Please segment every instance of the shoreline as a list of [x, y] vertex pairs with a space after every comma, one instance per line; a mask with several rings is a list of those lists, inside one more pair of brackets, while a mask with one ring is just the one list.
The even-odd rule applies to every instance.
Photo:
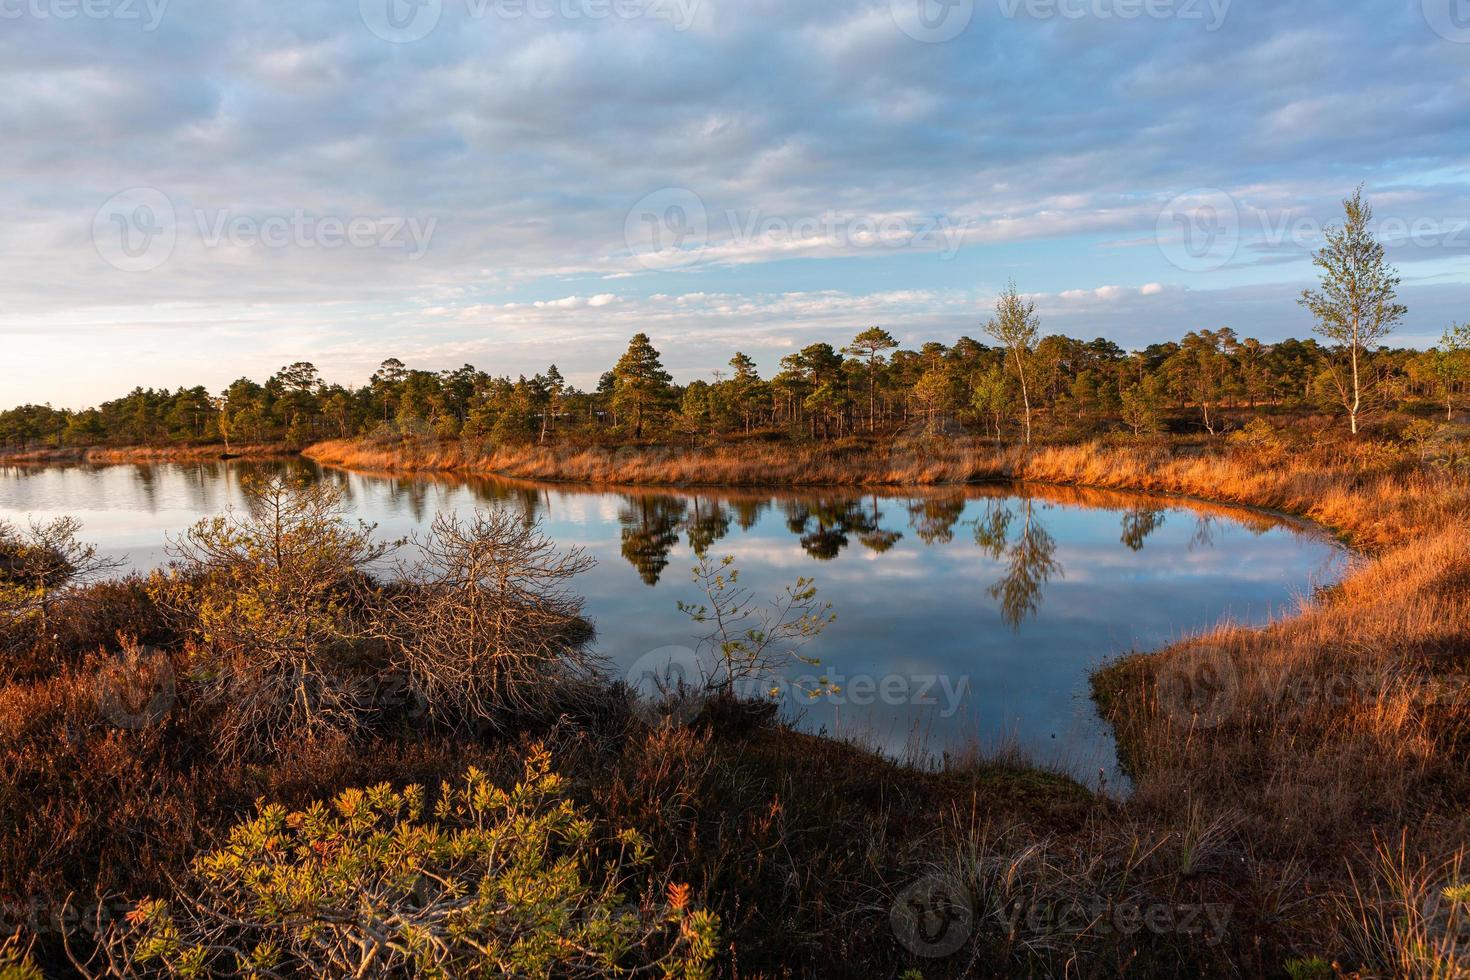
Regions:
[[243, 460], [247, 461], [292, 458], [301, 455], [299, 451], [279, 443], [249, 444], [234, 447], [227, 453], [222, 443], [174, 446], [85, 447], [0, 452], [0, 465], [56, 464], [71, 463], [104, 464], [191, 462], [205, 462]]
[[[1358, 557], [1362, 554], [1342, 531], [1321, 524], [1306, 516], [1273, 507], [1237, 501], [1227, 501], [1191, 493], [1022, 478], [1005, 475], [988, 476], [963, 482], [919, 484], [759, 484], [587, 482], [574, 479], [529, 478], [502, 472], [468, 472], [461, 470], [375, 470], [317, 459], [309, 455], [309, 448], [300, 455], [325, 469], [378, 479], [496, 480], [530, 489], [564, 492], [643, 494], [671, 493], [704, 494], [725, 499], [754, 495], [762, 499], [787, 494], [843, 493], [892, 499], [939, 496], [947, 493], [1016, 487], [1158, 501], [1162, 504], [1181, 505], [1249, 524], [1249, 518], [1264, 518], [1304, 535], [1318, 538], [1342, 550], [1348, 557]], [[1087, 506], [1108, 507], [1108, 501], [1069, 501], [1055, 495], [1054, 502], [1075, 502]]]
[[[857, 447], [789, 449], [774, 453], [769, 446], [715, 448], [717, 478], [685, 479], [686, 468], [697, 466], [708, 455], [695, 450], [660, 447], [562, 450], [533, 447], [522, 450], [466, 452], [457, 444], [402, 448], [365, 447], [352, 440], [332, 440], [307, 446], [299, 455], [320, 465], [375, 476], [443, 476], [516, 480], [536, 485], [579, 487], [599, 490], [780, 491], [785, 490], [930, 491], [995, 483], [1018, 483], [1156, 495], [1201, 504], [1243, 508], [1321, 532], [1360, 555], [1392, 545], [1392, 532], [1412, 525], [1401, 518], [1389, 529], [1358, 518], [1342, 499], [1321, 500], [1323, 489], [1346, 494], [1360, 474], [1341, 471], [1309, 489], [1298, 487], [1263, 465], [1245, 475], [1245, 485], [1228, 486], [1199, 471], [1221, 466], [1250, 470], [1250, 464], [1224, 455], [1180, 454], [1173, 444], [1107, 445], [1093, 443], [1027, 448], [979, 443], [882, 450], [878, 464], [863, 460]], [[779, 458], [789, 466], [810, 465], [818, 468], [794, 480], [771, 463]]]
[[[1113, 737], [1130, 790], [1125, 798], [1059, 773], [1040, 760], [983, 756], [932, 772], [835, 737], [780, 730], [702, 735], [670, 733], [657, 759], [740, 761], [781, 772], [791, 806], [815, 825], [827, 819], [826, 804], [795, 788], [841, 773], [826, 798], [835, 809], [862, 797], [859, 816], [902, 847], [904, 863], [984, 839], [1005, 859], [1009, 845], [983, 835], [990, 819], [1024, 825], [1035, 845], [1099, 859], [1185, 846], [1184, 873], [1160, 873], [1146, 892], [1212, 901], [1223, 895], [1249, 895], [1289, 876], [1303, 901], [1288, 920], [1250, 898], [1233, 899], [1240, 926], [1231, 939], [1234, 956], [1250, 956], [1249, 937], [1263, 934], [1274, 963], [1303, 950], [1335, 956], [1352, 947], [1351, 921], [1338, 916], [1359, 881], [1379, 882], [1378, 842], [1402, 838], [1415, 854], [1448, 861], [1470, 836], [1470, 778], [1461, 759], [1470, 720], [1464, 701], [1427, 701], [1422, 693], [1470, 666], [1459, 644], [1470, 618], [1470, 502], [1459, 474], [1428, 468], [1384, 443], [1306, 444], [1263, 451], [1221, 441], [1204, 453], [1193, 443], [1103, 441], [1028, 449], [951, 441], [882, 451], [864, 463], [861, 446], [819, 448], [754, 445], [709, 450], [527, 451], [469, 454], [453, 443], [395, 447], [318, 443], [301, 455], [323, 466], [400, 476], [508, 479], [546, 487], [759, 494], [806, 490], [853, 494], [954, 494], [1009, 480], [1060, 495], [1140, 495], [1299, 523], [1348, 545], [1352, 558], [1338, 582], [1310, 591], [1264, 626], [1221, 624], [1154, 650], [1125, 650], [1092, 668], [1091, 698]], [[626, 476], [679, 477], [700, 463], [705, 476], [737, 475], [735, 483], [629, 482], [599, 485], [583, 476], [613, 472]], [[1222, 677], [1228, 701], [1213, 719], [1181, 696], [1181, 686]], [[573, 769], [591, 787], [609, 762], [597, 755]], [[719, 794], [708, 805], [719, 820], [745, 804]], [[916, 821], [886, 808], [889, 797], [910, 801]], [[643, 742], [633, 739], [618, 758], [641, 760]], [[649, 778], [639, 761], [625, 786]], [[379, 781], [386, 773], [363, 763], [363, 775]], [[833, 474], [850, 479], [822, 484], [811, 478]], [[775, 483], [793, 472], [807, 482]]]

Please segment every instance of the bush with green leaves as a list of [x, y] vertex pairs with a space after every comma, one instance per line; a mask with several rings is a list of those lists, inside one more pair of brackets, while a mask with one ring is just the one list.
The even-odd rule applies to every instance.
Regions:
[[100, 555], [96, 546], [80, 542], [81, 523], [73, 517], [60, 517], [49, 521], [31, 520], [24, 529], [0, 519], [0, 629], [29, 619], [44, 623], [56, 599], [71, 588], [99, 578], [119, 567], [119, 561]]
[[0, 945], [0, 980], [44, 980], [44, 976], [27, 953], [20, 948], [17, 938], [13, 936]]
[[175, 563], [168, 574], [155, 576], [150, 589], [160, 606], [172, 610], [192, 643], [194, 675], [206, 699], [221, 709], [220, 746], [228, 752], [271, 750], [287, 739], [319, 734], [350, 734], [362, 720], [364, 693], [362, 662], [374, 639], [369, 571], [392, 547], [375, 540], [371, 526], [344, 520], [342, 491], [330, 483], [301, 483], [278, 479], [243, 483], [247, 507], [199, 522], [170, 546]]
[[[693, 580], [708, 599], [708, 604], [678, 602], [678, 608], [696, 624], [710, 630], [701, 640], [701, 649], [712, 652], [713, 664], [703, 679], [706, 690], [725, 695], [749, 693], [746, 689], [770, 682], [782, 668], [793, 662], [818, 667], [821, 661], [803, 654], [800, 650], [821, 634], [836, 618], [830, 603], [820, 602], [814, 580], [803, 577], [763, 604], [741, 583], [734, 556], [726, 556], [717, 561], [703, 554], [693, 572]], [[807, 694], [837, 693], [839, 689], [825, 678], [817, 678]], [[779, 689], [771, 686], [773, 696]]]
[[600, 836], [592, 820], [566, 797], [564, 780], [551, 769], [549, 754], [537, 747], [527, 758], [523, 780], [507, 790], [496, 787], [484, 773], [471, 768], [456, 784], [444, 784], [436, 802], [419, 786], [357, 788], [300, 812], [263, 804], [257, 816], [234, 827], [225, 846], [195, 858], [189, 883], [173, 901], [144, 901], [102, 943], [103, 970], [110, 975], [177, 977], [232, 976], [512, 976], [537, 977], [658, 975], [687, 978], [706, 977], [718, 941], [718, 917], [695, 906], [687, 885], [663, 884], [649, 871], [649, 844], [633, 830]]

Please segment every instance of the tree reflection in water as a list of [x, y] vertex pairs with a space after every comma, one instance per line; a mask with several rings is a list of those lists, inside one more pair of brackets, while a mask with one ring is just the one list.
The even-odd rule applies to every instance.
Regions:
[[963, 514], [967, 502], [963, 496], [938, 498], [924, 498], [910, 503], [908, 507], [911, 525], [917, 535], [925, 544], [948, 543], [953, 540], [953, 528]]
[[881, 526], [883, 514], [879, 507], [880, 497], [873, 493], [868, 518], [869, 528], [859, 533], [859, 541], [869, 550], [877, 554], [884, 554], [893, 548], [904, 537], [902, 532], [886, 529]]
[[1166, 513], [1161, 509], [1148, 506], [1140, 506], [1126, 511], [1122, 519], [1122, 535], [1120, 540], [1131, 550], [1135, 552], [1142, 551], [1146, 538], [1164, 526]]
[[728, 512], [720, 501], [696, 497], [691, 500], [692, 514], [687, 521], [686, 530], [688, 545], [695, 554], [702, 558], [706, 556], [710, 547], [728, 534], [731, 526], [731, 519]]
[[[988, 593], [999, 601], [1002, 617], [1013, 629], [1018, 630], [1023, 621], [1037, 613], [1044, 587], [1054, 575], [1064, 575], [1064, 570], [1055, 557], [1057, 543], [1034, 515], [1032, 498], [1026, 497], [1023, 504], [1024, 516], [1020, 533], [1013, 542], [1001, 544], [1006, 562], [1005, 575], [988, 589]], [[1007, 528], [1013, 521], [1009, 517], [1006, 521]]]
[[[753, 527], [760, 513], [747, 502], [728, 504], [712, 496], [626, 495], [619, 512], [622, 554], [650, 587], [658, 584], [683, 533], [690, 549], [698, 555], [706, 554], [738, 524], [743, 528]], [[1057, 542], [1042, 524], [1032, 497], [1021, 497], [1018, 514], [1002, 500], [984, 499], [984, 512], [973, 522], [974, 541], [991, 560], [1001, 563], [1003, 575], [987, 591], [998, 602], [1003, 619], [1014, 629], [1037, 613], [1046, 583], [1065, 572], [1056, 557]], [[883, 526], [884, 513], [875, 494], [871, 499], [832, 497], [787, 500], [780, 503], [787, 531], [796, 537], [804, 552], [818, 561], [834, 560], [856, 540], [875, 555], [889, 552], [905, 537], [903, 532]], [[926, 547], [951, 544], [969, 501], [964, 495], [913, 498], [903, 504], [914, 534]], [[1162, 511], [1141, 510], [1125, 515], [1125, 542], [1131, 546], [1162, 525]]]
[[849, 544], [849, 535], [864, 536], [881, 530], [864, 510], [861, 501], [856, 499], [821, 499], [816, 501], [786, 503], [785, 508], [787, 528], [797, 536], [804, 550], [814, 558], [825, 561], [836, 558]]
[[[784, 498], [732, 491], [706, 494], [620, 493], [621, 553], [648, 586], [658, 585], [681, 538], [695, 555], [703, 556], [736, 529], [751, 532], [770, 508], [779, 508], [785, 527], [809, 557], [821, 561], [835, 560], [856, 541], [869, 552], [880, 555], [891, 552], [905, 537], [905, 531], [885, 525], [884, 497], [875, 492], [864, 497], [827, 494]], [[1038, 613], [1047, 583], [1066, 574], [1057, 554], [1058, 544], [1041, 520], [1037, 502], [1061, 494], [1070, 503], [1121, 512], [1120, 543], [1135, 553], [1141, 551], [1149, 537], [1164, 527], [1168, 510], [1156, 500], [1052, 488], [1004, 487], [885, 499], [900, 506], [914, 536], [927, 548], [954, 544], [956, 528], [977, 504], [981, 511], [968, 521], [976, 547], [1000, 568], [1001, 576], [987, 589], [1006, 623], [1015, 630]], [[478, 496], [502, 504], [520, 504], [529, 521], [550, 504], [546, 490], [486, 480], [475, 487]], [[1211, 547], [1216, 526], [1215, 516], [1200, 513], [1190, 547]], [[404, 483], [405, 502], [415, 511], [423, 506], [409, 480]], [[1272, 522], [1258, 518], [1253, 530], [1261, 534]]]
[[644, 582], [650, 586], [656, 585], [669, 562], [669, 554], [679, 541], [679, 530], [689, 507], [684, 499], [668, 496], [630, 496], [618, 515], [621, 528], [621, 553], [635, 568]]

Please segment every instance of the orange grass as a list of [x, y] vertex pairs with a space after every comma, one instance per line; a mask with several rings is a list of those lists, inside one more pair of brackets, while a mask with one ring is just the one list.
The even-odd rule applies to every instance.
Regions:
[[[1281, 972], [1288, 953], [1321, 957], [1364, 975], [1470, 976], [1428, 914], [1393, 898], [1412, 868], [1461, 868], [1470, 832], [1470, 553], [1470, 486], [1462, 475], [1426, 467], [1401, 448], [1375, 441], [1261, 447], [1109, 441], [1028, 450], [965, 440], [910, 444], [746, 445], [696, 449], [472, 449], [456, 443], [379, 447], [343, 442], [314, 445], [306, 454], [324, 464], [388, 471], [438, 471], [605, 484], [775, 486], [927, 485], [1001, 479], [1184, 495], [1300, 515], [1336, 532], [1360, 550], [1344, 582], [1302, 601], [1297, 614], [1260, 629], [1225, 626], [1158, 652], [1129, 656], [1097, 672], [1093, 685], [1103, 713], [1114, 726], [1134, 785], [1133, 794], [1073, 848], [1098, 849], [1097, 840], [1185, 842], [1210, 827], [1208, 861], [1192, 851], [1185, 878], [1196, 890], [1230, 896], [1238, 928], [1254, 930], [1272, 952], [1256, 964], [1233, 963], [1242, 973]], [[947, 854], [967, 853], [981, 846], [974, 820], [959, 822], [943, 846]], [[1178, 693], [1207, 678], [1219, 695], [1206, 715]], [[1427, 895], [1456, 881], [1421, 881]]]
[[282, 458], [297, 455], [296, 451], [281, 443], [245, 444], [231, 447], [227, 455], [222, 443], [117, 447], [98, 447], [30, 450], [23, 452], [0, 453], [0, 461], [8, 463], [37, 463], [82, 462], [100, 464], [176, 462], [215, 460], [223, 458], [260, 459]]

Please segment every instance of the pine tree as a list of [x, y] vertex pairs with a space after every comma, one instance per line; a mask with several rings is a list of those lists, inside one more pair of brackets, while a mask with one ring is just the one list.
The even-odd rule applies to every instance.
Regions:
[[640, 332], [633, 337], [626, 352], [619, 360], [613, 371], [613, 403], [620, 415], [632, 414], [634, 421], [635, 438], [642, 438], [645, 422], [669, 404], [673, 395], [671, 377], [663, 368], [659, 354], [646, 334]]
[[869, 396], [869, 432], [874, 431], [876, 414], [876, 388], [878, 371], [883, 362], [883, 352], [897, 347], [898, 343], [886, 330], [875, 326], [860, 332], [849, 345], [843, 349], [843, 353], [864, 359], [867, 365]]

